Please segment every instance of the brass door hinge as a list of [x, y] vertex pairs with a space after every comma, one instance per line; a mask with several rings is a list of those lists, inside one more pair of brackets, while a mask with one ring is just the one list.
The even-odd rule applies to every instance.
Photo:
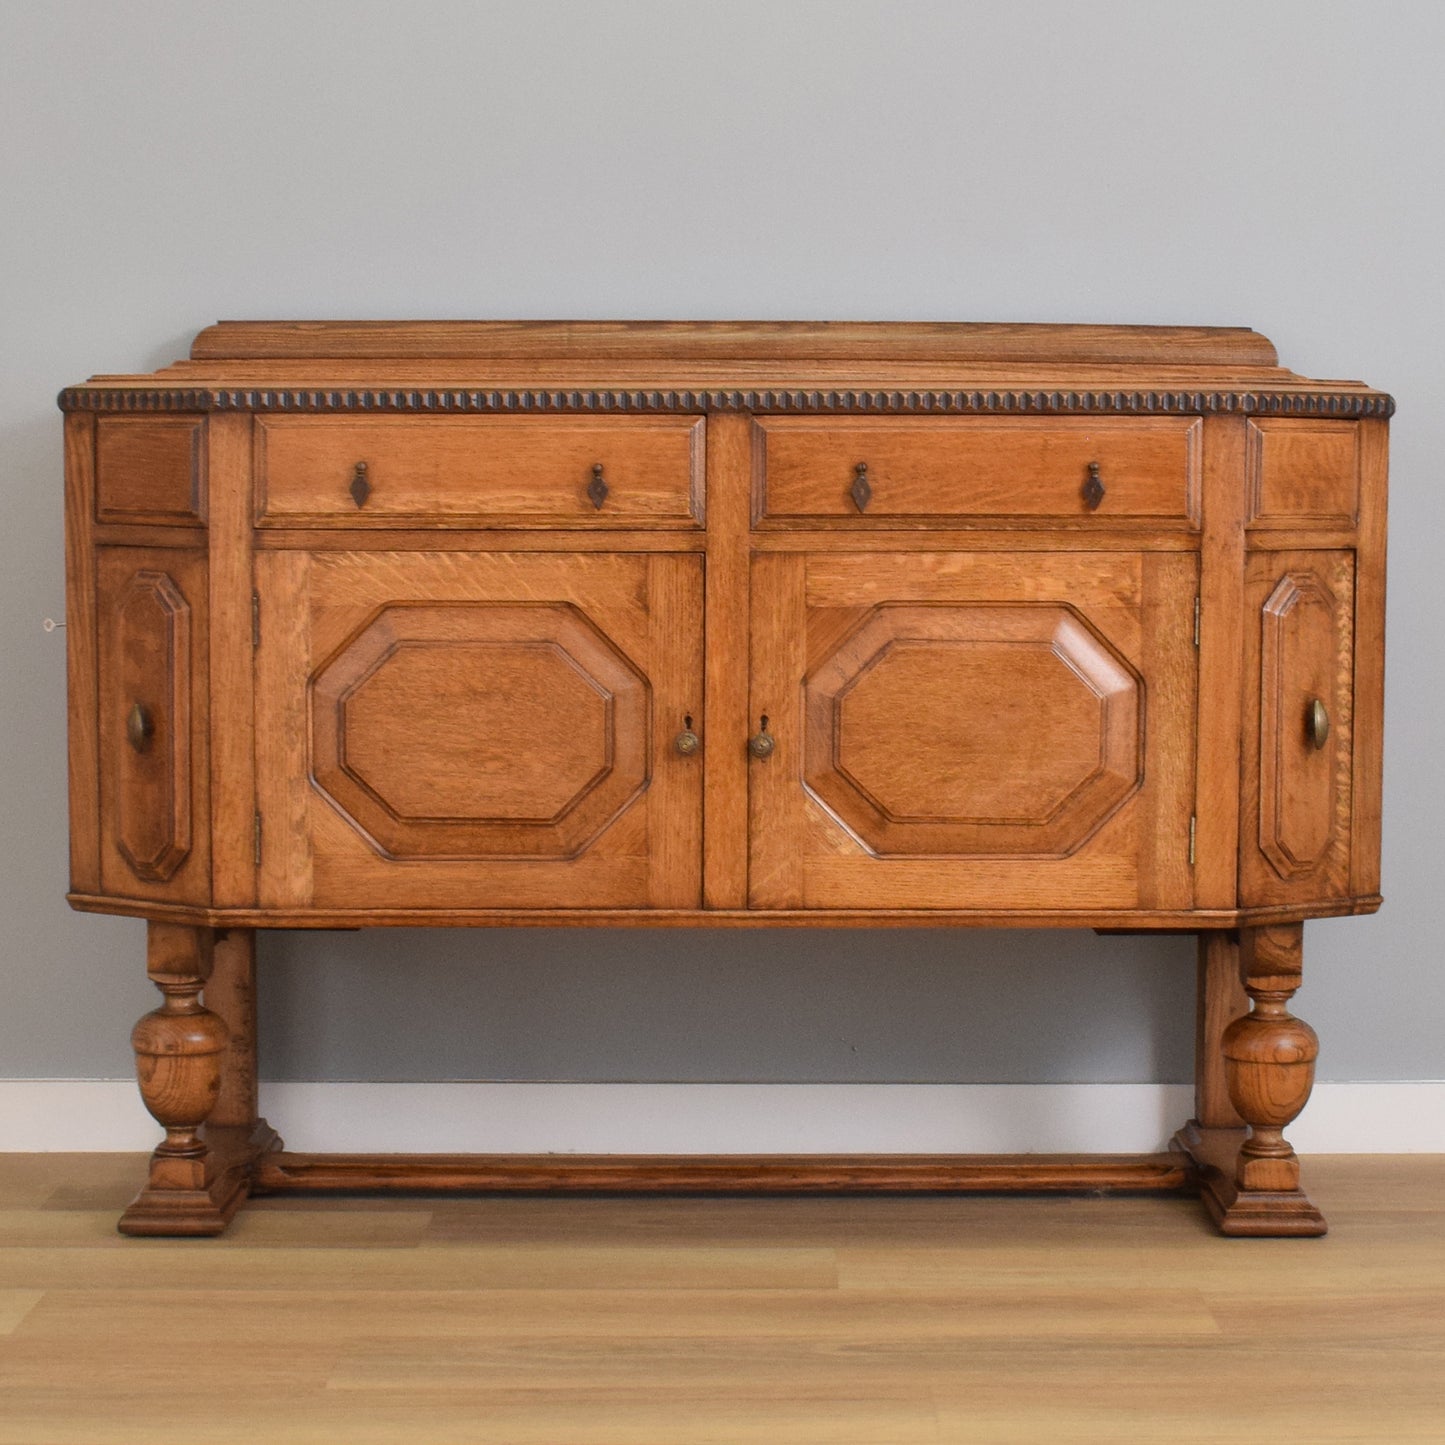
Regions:
[[1193, 615], [1193, 643], [1196, 648], [1200, 647], [1201, 624], [1201, 596], [1197, 594], [1194, 600]]
[[251, 602], [252, 635], [253, 649], [258, 648], [260, 643], [260, 611], [261, 599], [258, 591], [253, 591]]
[[254, 837], [254, 865], [260, 867], [262, 860], [262, 817], [258, 809], [253, 815]]
[[1191, 868], [1195, 865], [1196, 857], [1197, 815], [1192, 815], [1189, 821], [1188, 838], [1188, 863]]

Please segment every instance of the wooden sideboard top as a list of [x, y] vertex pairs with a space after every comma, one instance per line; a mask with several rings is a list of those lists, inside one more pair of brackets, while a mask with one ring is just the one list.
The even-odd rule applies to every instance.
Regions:
[[685, 361], [845, 361], [1032, 362], [1116, 365], [1165, 364], [1277, 367], [1277, 355], [1270, 340], [1247, 328], [1008, 323], [568, 321], [444, 321], [223, 321], [201, 331], [191, 347], [191, 360], [314, 359], [559, 360], [609, 361], [665, 357]]
[[772, 412], [994, 414], [1250, 414], [1352, 418], [1393, 414], [1392, 399], [1358, 381], [1306, 379], [1280, 366], [1272, 342], [1248, 328], [974, 323], [563, 321], [225, 321], [199, 332], [188, 359], [146, 374], [103, 374], [61, 393], [61, 409], [106, 411], [695, 412]]

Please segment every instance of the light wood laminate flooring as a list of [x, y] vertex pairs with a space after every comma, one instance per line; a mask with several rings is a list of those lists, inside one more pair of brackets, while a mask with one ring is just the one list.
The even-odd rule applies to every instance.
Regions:
[[1445, 1443], [1445, 1156], [1307, 1158], [1305, 1184], [1332, 1224], [1324, 1240], [1227, 1240], [1215, 1235], [1197, 1201], [1165, 1197], [619, 1198], [277, 1198], [251, 1203], [222, 1240], [130, 1240], [115, 1233], [115, 1218], [145, 1174], [140, 1155], [0, 1155], [0, 1445], [293, 1445], [474, 1445], [645, 1445], [934, 1442], [1185, 1445], [1247, 1441]]

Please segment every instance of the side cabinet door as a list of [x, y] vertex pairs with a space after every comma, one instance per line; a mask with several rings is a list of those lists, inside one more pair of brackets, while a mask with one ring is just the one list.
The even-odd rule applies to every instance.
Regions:
[[1354, 556], [1348, 551], [1293, 551], [1250, 554], [1246, 576], [1247, 638], [1241, 860], [1241, 900], [1246, 906], [1344, 897], [1350, 895], [1352, 701]]
[[752, 571], [754, 725], [766, 714], [774, 749], [751, 765], [750, 901], [759, 907], [978, 910], [1188, 908], [1193, 900], [1188, 843], [1193, 771], [1195, 559], [1191, 553], [978, 553], [759, 555]]
[[97, 559], [98, 654], [98, 736], [100, 771], [101, 883], [106, 894], [180, 902], [205, 902], [210, 882], [206, 716], [207, 589], [204, 557], [173, 548], [102, 548]]
[[261, 834], [260, 896], [263, 907], [378, 910], [696, 907], [700, 894], [701, 766], [672, 745], [688, 714], [701, 733], [701, 561], [697, 556], [515, 553], [277, 552], [258, 556], [257, 763]]

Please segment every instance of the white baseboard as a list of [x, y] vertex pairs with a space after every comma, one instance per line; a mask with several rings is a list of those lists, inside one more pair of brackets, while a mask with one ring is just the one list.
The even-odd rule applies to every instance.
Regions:
[[[1133, 1084], [953, 1085], [460, 1083], [276, 1083], [262, 1087], [263, 1111], [293, 1149], [310, 1152], [871, 1153], [1148, 1152], [1159, 1148], [1192, 1111], [1190, 1086]], [[0, 1080], [0, 1151], [90, 1151], [150, 1149], [158, 1135], [131, 1081]], [[1445, 1081], [1318, 1083], [1306, 1112], [1287, 1132], [1300, 1153], [1445, 1152]]]

